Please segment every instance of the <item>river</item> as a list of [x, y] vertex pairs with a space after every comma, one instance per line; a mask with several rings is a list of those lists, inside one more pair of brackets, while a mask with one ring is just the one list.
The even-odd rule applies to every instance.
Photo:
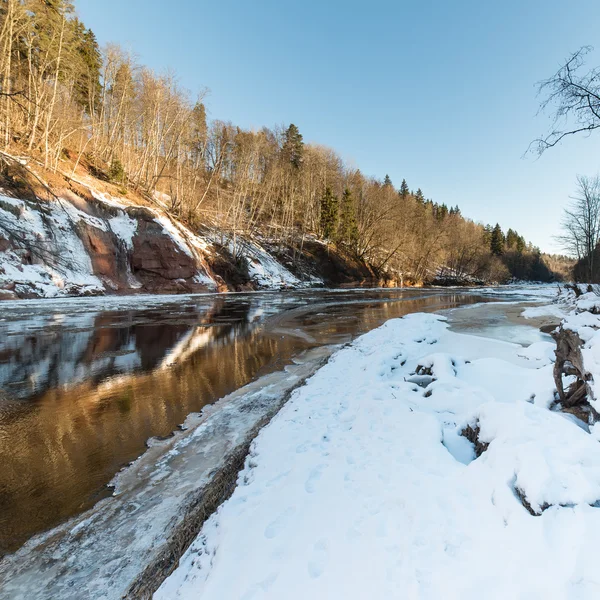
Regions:
[[[2, 303], [0, 327], [0, 554], [14, 551], [33, 535], [48, 529], [85, 510], [112, 491], [107, 486], [117, 472], [144, 452], [149, 439], [168, 436], [190, 415], [252, 381], [302, 359], [307, 350], [344, 343], [390, 319], [418, 311], [436, 311], [503, 298], [494, 290], [432, 290], [428, 289], [364, 290], [328, 290], [219, 295], [116, 297]], [[527, 289], [514, 289], [507, 297], [512, 300], [532, 299]], [[469, 319], [463, 319], [463, 327], [469, 330]]]

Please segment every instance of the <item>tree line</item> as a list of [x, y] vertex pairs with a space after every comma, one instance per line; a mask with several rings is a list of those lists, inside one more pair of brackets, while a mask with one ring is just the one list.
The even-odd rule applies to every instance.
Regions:
[[427, 198], [421, 189], [412, 190], [404, 179], [397, 189], [387, 174], [382, 181], [346, 164], [334, 150], [317, 144], [306, 144], [296, 124], [248, 131], [230, 122], [207, 119], [203, 93], [196, 97], [180, 87], [173, 73], [158, 73], [138, 63], [132, 55], [113, 43], [101, 49], [93, 32], [82, 23], [71, 0], [0, 0], [0, 142], [6, 151], [23, 152], [39, 158], [49, 170], [75, 169], [83, 165], [116, 184], [122, 193], [136, 193], [165, 202], [170, 213], [195, 227], [214, 227], [230, 239], [235, 256], [238, 236], [260, 233], [270, 239], [300, 250], [308, 236], [317, 236], [375, 267], [378, 271], [394, 271], [415, 282], [445, 277], [503, 281], [510, 277], [547, 280], [553, 276], [540, 252], [510, 228], [504, 235], [499, 225], [490, 228], [464, 217], [458, 206], [450, 207]]

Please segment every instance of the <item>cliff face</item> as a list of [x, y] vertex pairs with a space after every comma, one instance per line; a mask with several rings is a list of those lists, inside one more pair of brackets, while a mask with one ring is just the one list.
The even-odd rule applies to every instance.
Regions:
[[0, 196], [0, 298], [54, 297], [64, 295], [96, 295], [108, 293], [149, 292], [197, 292], [216, 291], [225, 284], [212, 272], [208, 260], [212, 252], [209, 244], [158, 209], [128, 205], [122, 201], [100, 195], [88, 201], [68, 192], [51, 201], [36, 201]]
[[172, 218], [158, 206], [142, 206], [89, 189], [83, 194], [64, 189], [55, 199], [43, 200], [27, 195], [15, 197], [14, 189], [10, 196], [0, 188], [0, 299], [9, 299], [139, 293], [188, 293], [236, 290], [283, 289], [317, 286], [357, 285], [375, 278], [369, 267], [313, 238], [306, 239], [294, 250], [265, 240], [236, 236], [235, 242], [221, 231], [207, 230], [202, 234], [194, 232]]

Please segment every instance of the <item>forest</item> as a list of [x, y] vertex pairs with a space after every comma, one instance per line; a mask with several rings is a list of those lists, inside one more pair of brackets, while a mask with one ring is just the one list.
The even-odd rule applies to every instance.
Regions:
[[206, 92], [195, 97], [180, 86], [174, 73], [156, 73], [138, 62], [134, 56], [113, 43], [101, 48], [93, 32], [77, 17], [75, 4], [69, 0], [0, 0], [0, 144], [7, 155], [32, 157], [40, 161], [49, 172], [70, 170], [85, 166], [92, 175], [116, 183], [120, 194], [166, 199], [169, 213], [194, 228], [215, 227], [231, 240], [235, 259], [237, 236], [259, 236], [297, 250], [313, 235], [371, 265], [377, 273], [397, 272], [403, 283], [505, 282], [512, 279], [546, 281], [568, 277], [569, 261], [563, 257], [544, 255], [514, 230], [470, 221], [457, 207], [429, 198], [419, 186], [370, 176], [347, 164], [334, 149], [304, 141], [300, 127], [293, 124], [249, 131], [229, 122], [207, 118]]

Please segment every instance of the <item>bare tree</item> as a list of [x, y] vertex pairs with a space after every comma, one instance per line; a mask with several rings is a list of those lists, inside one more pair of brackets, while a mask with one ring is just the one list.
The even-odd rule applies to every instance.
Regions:
[[553, 122], [549, 131], [545, 136], [534, 141], [531, 146], [540, 154], [559, 143], [564, 137], [580, 133], [590, 133], [594, 130], [600, 128], [600, 66], [586, 72], [582, 72], [585, 62], [585, 57], [593, 49], [589, 46], [585, 46], [570, 56], [552, 77], [541, 82], [538, 89], [539, 94], [544, 96], [540, 106], [541, 111], [553, 109]]
[[557, 238], [567, 252], [586, 262], [588, 281], [592, 283], [594, 275], [594, 256], [596, 247], [600, 239], [600, 176], [593, 177], [577, 176], [577, 183], [578, 187], [576, 195], [572, 197], [570, 205], [565, 209], [562, 224], [563, 234]]

